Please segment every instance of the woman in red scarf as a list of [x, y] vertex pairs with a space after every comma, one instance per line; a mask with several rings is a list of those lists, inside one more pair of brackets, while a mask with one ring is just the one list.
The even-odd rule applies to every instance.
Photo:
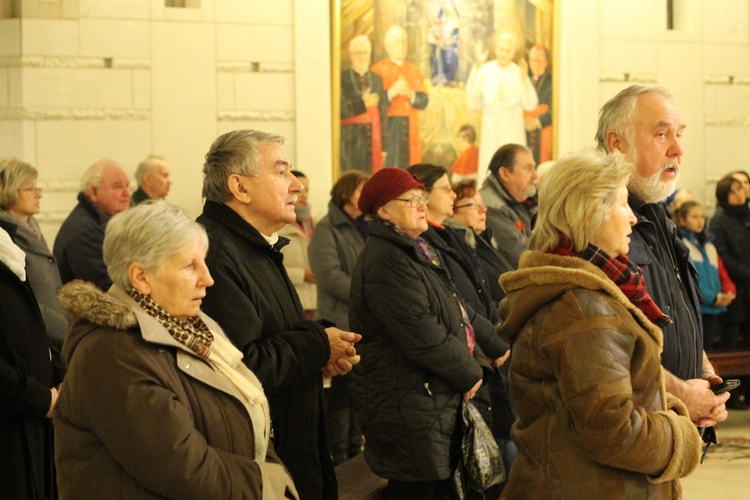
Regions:
[[677, 398], [666, 392], [660, 360], [662, 333], [659, 326], [671, 321], [647, 294], [640, 270], [626, 256], [635, 217], [629, 207], [626, 185], [633, 167], [619, 155], [606, 156], [586, 151], [563, 156], [548, 174], [540, 191], [538, 220], [530, 241], [531, 250], [522, 255], [518, 270], [501, 276], [501, 284], [508, 294], [499, 307], [504, 322], [500, 333], [512, 346], [510, 386], [520, 418], [511, 433], [519, 450], [504, 493], [509, 498], [548, 498], [554, 496], [574, 498], [676, 498], [682, 496], [677, 479], [691, 473], [700, 460], [701, 438], [685, 407]]

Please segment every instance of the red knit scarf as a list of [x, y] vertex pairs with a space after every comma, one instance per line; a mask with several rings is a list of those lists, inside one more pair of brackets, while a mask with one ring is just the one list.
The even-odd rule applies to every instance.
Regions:
[[591, 244], [581, 252], [576, 253], [571, 250], [567, 242], [562, 241], [552, 253], [556, 255], [578, 257], [588, 261], [600, 268], [620, 289], [633, 304], [637, 307], [655, 324], [662, 327], [672, 323], [671, 319], [661, 311], [648, 292], [646, 288], [641, 268], [637, 266], [624, 254], [613, 258], [597, 247]]

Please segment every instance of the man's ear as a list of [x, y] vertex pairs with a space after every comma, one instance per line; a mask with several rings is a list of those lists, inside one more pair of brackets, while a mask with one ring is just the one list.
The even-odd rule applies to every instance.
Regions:
[[498, 168], [497, 175], [500, 181], [504, 183], [508, 183], [509, 179], [510, 170], [506, 168], [501, 166], [502, 167]]
[[606, 142], [607, 152], [610, 153], [617, 151], [624, 153], [623, 147], [626, 147], [627, 145], [624, 140], [617, 132], [613, 131], [609, 131], [606, 135]]
[[97, 187], [95, 186], [88, 186], [86, 189], [85, 194], [87, 198], [95, 204], [99, 201], [98, 198]]
[[235, 199], [242, 203], [247, 204], [251, 203], [251, 198], [250, 193], [248, 188], [242, 181], [242, 177], [238, 174], [231, 174], [227, 180], [227, 185], [228, 189]]
[[151, 291], [148, 272], [137, 262], [132, 262], [128, 268], [128, 275], [131, 285], [139, 292], [144, 295], [149, 295]]

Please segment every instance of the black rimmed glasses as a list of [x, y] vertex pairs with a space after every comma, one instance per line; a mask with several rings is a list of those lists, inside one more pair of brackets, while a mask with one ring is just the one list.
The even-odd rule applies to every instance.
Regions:
[[393, 200], [406, 202], [413, 208], [418, 207], [420, 203], [422, 204], [426, 204], [428, 197], [427, 193], [422, 195], [404, 199], [405, 198], [396, 198]]

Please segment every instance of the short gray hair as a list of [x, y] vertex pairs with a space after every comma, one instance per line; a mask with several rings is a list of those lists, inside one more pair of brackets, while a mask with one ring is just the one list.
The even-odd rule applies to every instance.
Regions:
[[595, 138], [598, 149], [607, 154], [607, 135], [611, 130], [624, 137], [629, 145], [633, 146], [634, 134], [634, 120], [638, 97], [644, 94], [655, 94], [662, 95], [671, 101], [672, 97], [664, 87], [648, 87], [637, 85], [633, 85], [620, 92], [601, 107], [599, 114], [598, 126]]
[[567, 154], [560, 158], [546, 175], [539, 191], [539, 208], [536, 224], [530, 240], [530, 248], [544, 252], [554, 250], [564, 238], [571, 242], [573, 252], [579, 252], [586, 248], [591, 240], [598, 237], [613, 207], [617, 188], [626, 184], [634, 169], [633, 164], [625, 160], [624, 155], [618, 152], [608, 155], [594, 149], [587, 149]]
[[38, 178], [38, 172], [34, 167], [27, 163], [13, 158], [0, 159], [0, 208], [7, 211], [17, 203], [18, 199], [18, 192], [21, 186]]
[[198, 241], [203, 245], [204, 249], [208, 250], [208, 240], [205, 229], [191, 218], [181, 209], [163, 200], [146, 202], [119, 213], [112, 217], [106, 226], [103, 247], [103, 258], [112, 282], [127, 291], [133, 288], [129, 280], [129, 268], [132, 263], [136, 262], [150, 272], [156, 272], [166, 258], [176, 253], [186, 246]]
[[232, 194], [228, 188], [227, 181], [230, 175], [235, 174], [258, 176], [263, 157], [258, 150], [259, 147], [272, 143], [282, 145], [285, 139], [281, 136], [256, 130], [244, 129], [232, 131], [219, 136], [212, 144], [205, 158], [203, 169], [204, 178], [203, 183], [202, 196], [207, 200], [222, 203], [232, 200]]
[[145, 174], [154, 172], [158, 167], [160, 162], [164, 162], [165, 160], [162, 156], [151, 154], [147, 158], [140, 162], [138, 166], [134, 175], [137, 183], [140, 187], [143, 177]]
[[109, 166], [113, 166], [122, 170], [120, 164], [113, 160], [109, 159], [101, 159], [91, 165], [84, 173], [81, 179], [79, 190], [82, 193], [86, 193], [89, 187], [97, 187], [100, 185], [106, 169]]

